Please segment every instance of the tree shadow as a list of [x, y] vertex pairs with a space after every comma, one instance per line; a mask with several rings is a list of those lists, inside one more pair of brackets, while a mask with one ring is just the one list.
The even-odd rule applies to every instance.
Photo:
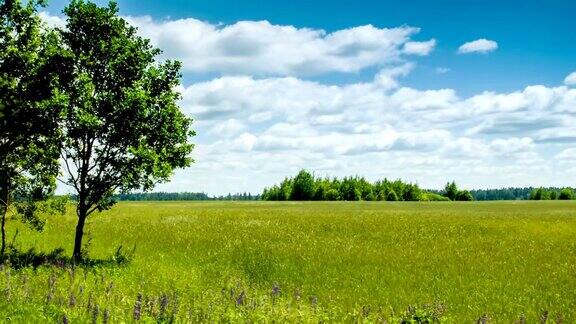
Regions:
[[36, 269], [43, 266], [51, 266], [61, 268], [83, 267], [84, 268], [116, 267], [128, 265], [132, 261], [134, 251], [126, 253], [122, 252], [122, 246], [120, 246], [113, 255], [105, 259], [98, 259], [85, 257], [79, 262], [75, 262], [71, 257], [65, 256], [63, 248], [57, 248], [49, 253], [38, 251], [34, 248], [24, 251], [9, 246], [4, 256], [0, 256], [0, 264], [7, 265], [14, 269], [31, 268]]

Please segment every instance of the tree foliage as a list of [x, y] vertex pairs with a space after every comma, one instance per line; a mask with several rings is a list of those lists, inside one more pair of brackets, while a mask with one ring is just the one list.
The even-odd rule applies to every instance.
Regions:
[[561, 188], [563, 189], [555, 188], [545, 188], [541, 187], [539, 188], [535, 188], [531, 191], [529, 199], [532, 200], [570, 200], [574, 199], [574, 190], [571, 188]]
[[62, 74], [70, 77], [72, 81], [62, 88], [68, 100], [61, 126], [64, 136], [62, 157], [66, 163], [66, 183], [75, 189], [78, 202], [77, 207], [78, 220], [74, 250], [74, 260], [80, 260], [83, 231], [86, 218], [94, 212], [109, 209], [114, 203], [113, 194], [118, 191], [125, 192], [138, 189], [149, 190], [157, 184], [168, 180], [175, 169], [189, 166], [192, 160], [188, 157], [194, 146], [187, 141], [195, 134], [190, 128], [192, 120], [184, 115], [177, 104], [180, 94], [174, 90], [179, 84], [181, 63], [169, 61], [159, 65], [155, 60], [160, 50], [151, 46], [149, 40], [137, 36], [136, 29], [118, 16], [118, 8], [113, 1], [106, 7], [100, 7], [93, 3], [80, 0], [73, 0], [64, 11], [67, 17], [66, 28], [60, 31], [64, 47], [70, 58], [70, 63], [62, 70]]
[[570, 200], [574, 199], [574, 191], [570, 188], [563, 188], [560, 192], [558, 196], [558, 199], [561, 200]]
[[445, 197], [452, 201], [471, 201], [475, 200], [470, 191], [465, 190], [459, 190], [457, 185], [456, 185], [455, 181], [453, 181], [446, 184], [443, 194]]
[[315, 192], [315, 185], [313, 176], [305, 170], [301, 170], [296, 177], [292, 180], [292, 189], [290, 193], [290, 200], [313, 200]]
[[371, 183], [362, 177], [354, 176], [340, 179], [336, 178], [326, 178], [316, 177], [306, 170], [302, 170], [293, 178], [286, 177], [279, 185], [274, 185], [269, 188], [265, 188], [261, 197], [264, 200], [280, 201], [287, 200], [317, 200], [334, 201], [338, 200], [351, 201], [381, 201], [385, 200], [394, 201], [414, 201], [425, 200], [425, 192], [420, 189], [416, 184], [405, 183], [400, 180], [392, 181], [385, 179]]
[[57, 88], [60, 81], [58, 72], [62, 66], [64, 58], [59, 46], [56, 34], [44, 28], [37, 14], [37, 7], [43, 3], [39, 1], [2, 0], [0, 4], [0, 207], [2, 246], [0, 254], [4, 254], [6, 245], [5, 232], [6, 216], [10, 207], [15, 201], [19, 203], [11, 209], [35, 228], [40, 228], [40, 223], [35, 217], [37, 208], [36, 204], [52, 194], [55, 187], [55, 179], [58, 172], [58, 145], [60, 140], [57, 121], [62, 109], [63, 99]]
[[444, 194], [446, 197], [453, 201], [455, 201], [458, 193], [458, 189], [456, 184], [455, 181], [451, 181], [453, 182], [450, 182], [445, 185]]

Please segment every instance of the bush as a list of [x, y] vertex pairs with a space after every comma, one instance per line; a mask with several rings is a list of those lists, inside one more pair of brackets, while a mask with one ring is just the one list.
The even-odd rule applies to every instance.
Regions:
[[469, 191], [465, 190], [462, 190], [457, 193], [456, 198], [457, 201], [472, 201], [474, 200], [473, 197]]
[[439, 194], [434, 193], [430, 192], [427, 192], [422, 195], [422, 200], [425, 201], [450, 201], [450, 199], [446, 197]]
[[536, 188], [538, 189], [534, 189], [531, 194], [530, 197], [531, 200], [548, 200], [550, 199], [550, 195], [548, 191], [543, 188]]
[[324, 199], [324, 200], [331, 201], [335, 201], [340, 200], [340, 195], [337, 189], [329, 189], [329, 190], [325, 192]]
[[559, 195], [558, 198], [560, 200], [572, 200], [574, 196], [574, 193], [572, 189], [568, 188], [565, 188], [561, 190]]
[[386, 200], [389, 201], [398, 201], [398, 197], [394, 190], [390, 190], [386, 196]]

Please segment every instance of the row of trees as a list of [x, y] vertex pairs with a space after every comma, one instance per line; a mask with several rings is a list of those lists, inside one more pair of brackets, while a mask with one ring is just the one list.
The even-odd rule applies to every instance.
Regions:
[[260, 200], [260, 195], [254, 195], [248, 192], [216, 196], [210, 196], [206, 193], [184, 192], [152, 192], [150, 193], [122, 193], [115, 196], [116, 199], [120, 201], [197, 201], [216, 200], [239, 201], [249, 201]]
[[483, 201], [484, 200], [539, 200], [556, 199], [568, 200], [576, 198], [575, 197], [573, 188], [556, 188], [552, 187], [548, 188], [537, 188], [529, 187], [517, 188], [509, 187], [511, 188], [491, 189], [485, 189], [471, 190], [471, 193], [475, 200]]
[[531, 191], [529, 199], [532, 200], [571, 200], [576, 198], [576, 196], [573, 189], [571, 188], [555, 189], [557, 188], [536, 188]]
[[447, 184], [445, 193], [436, 193], [420, 189], [417, 184], [407, 183], [400, 180], [391, 181], [387, 179], [377, 181], [372, 183], [361, 177], [345, 177], [341, 179], [316, 177], [306, 170], [301, 170], [294, 178], [287, 177], [280, 184], [264, 189], [261, 198], [265, 200], [275, 201], [298, 200], [316, 200], [335, 201], [339, 200], [350, 201], [437, 201], [460, 200], [474, 200], [469, 192], [458, 190], [454, 182]]
[[[64, 9], [66, 28], [52, 29], [43, 24], [37, 13], [37, 8], [44, 3], [40, 0], [0, 0], [0, 212], [3, 256], [6, 248], [5, 227], [8, 212], [25, 217], [39, 214], [37, 205], [53, 194], [57, 178], [75, 191], [77, 223], [74, 244], [73, 257], [76, 262], [82, 259], [82, 239], [87, 218], [95, 212], [111, 208], [114, 203], [114, 194], [138, 189], [146, 191], [169, 179], [174, 169], [189, 166], [193, 161], [188, 157], [193, 148], [188, 139], [195, 134], [191, 129], [192, 120], [186, 117], [177, 105], [180, 95], [176, 91], [180, 78], [180, 63], [171, 61], [159, 64], [155, 61], [161, 50], [151, 46], [149, 41], [138, 36], [135, 29], [119, 16], [116, 4], [112, 2], [105, 8], [87, 1], [74, 0]], [[60, 160], [64, 165], [64, 176], [59, 178]], [[29, 202], [26, 208], [15, 208], [23, 202]]]

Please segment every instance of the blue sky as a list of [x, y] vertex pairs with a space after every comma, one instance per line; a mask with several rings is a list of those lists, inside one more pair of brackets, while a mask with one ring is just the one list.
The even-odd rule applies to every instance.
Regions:
[[[323, 29], [329, 32], [353, 26], [369, 24], [380, 27], [394, 27], [404, 25], [416, 26], [422, 29], [418, 39], [436, 38], [438, 42], [436, 53], [422, 62], [420, 67], [404, 83], [418, 87], [448, 87], [457, 88], [461, 94], [472, 94], [483, 90], [512, 91], [522, 86], [533, 84], [554, 85], [563, 79], [568, 71], [576, 70], [576, 21], [574, 17], [576, 2], [568, 0], [505, 0], [468, 1], [464, 0], [373, 1], [359, 0], [349, 1], [303, 0], [281, 1], [196, 0], [146, 1], [118, 1], [122, 15], [149, 15], [161, 19], [172, 19], [192, 17], [214, 23], [231, 24], [241, 20], [267, 20], [274, 24]], [[454, 53], [460, 44], [478, 38], [496, 39], [500, 45], [498, 52], [489, 56], [469, 56], [455, 57]], [[368, 70], [351, 77], [338, 75], [322, 76], [328, 82], [339, 83], [370, 78], [373, 71]], [[56, 14], [64, 7], [67, 1], [50, 1], [49, 11]], [[436, 74], [435, 67], [451, 68], [451, 73]], [[468, 78], [472, 73], [475, 78], [474, 83]], [[194, 76], [194, 80], [203, 76]], [[107, 1], [96, 1], [103, 4]]]
[[[118, 1], [121, 13], [156, 45], [165, 50], [165, 57], [184, 61], [183, 109], [197, 120], [197, 164], [189, 170], [179, 172], [172, 183], [161, 186], [162, 190], [206, 191], [215, 194], [240, 191], [256, 192], [300, 168], [308, 168], [320, 175], [362, 174], [372, 179], [383, 177], [408, 179], [427, 187], [440, 187], [445, 181], [455, 179], [466, 187], [497, 187], [511, 185], [572, 185], [576, 174], [576, 125], [576, 75], [569, 77], [576, 69], [576, 1], [461, 1], [453, 0], [419, 1], [187, 1]], [[58, 24], [65, 1], [52, 1], [44, 14]]]

